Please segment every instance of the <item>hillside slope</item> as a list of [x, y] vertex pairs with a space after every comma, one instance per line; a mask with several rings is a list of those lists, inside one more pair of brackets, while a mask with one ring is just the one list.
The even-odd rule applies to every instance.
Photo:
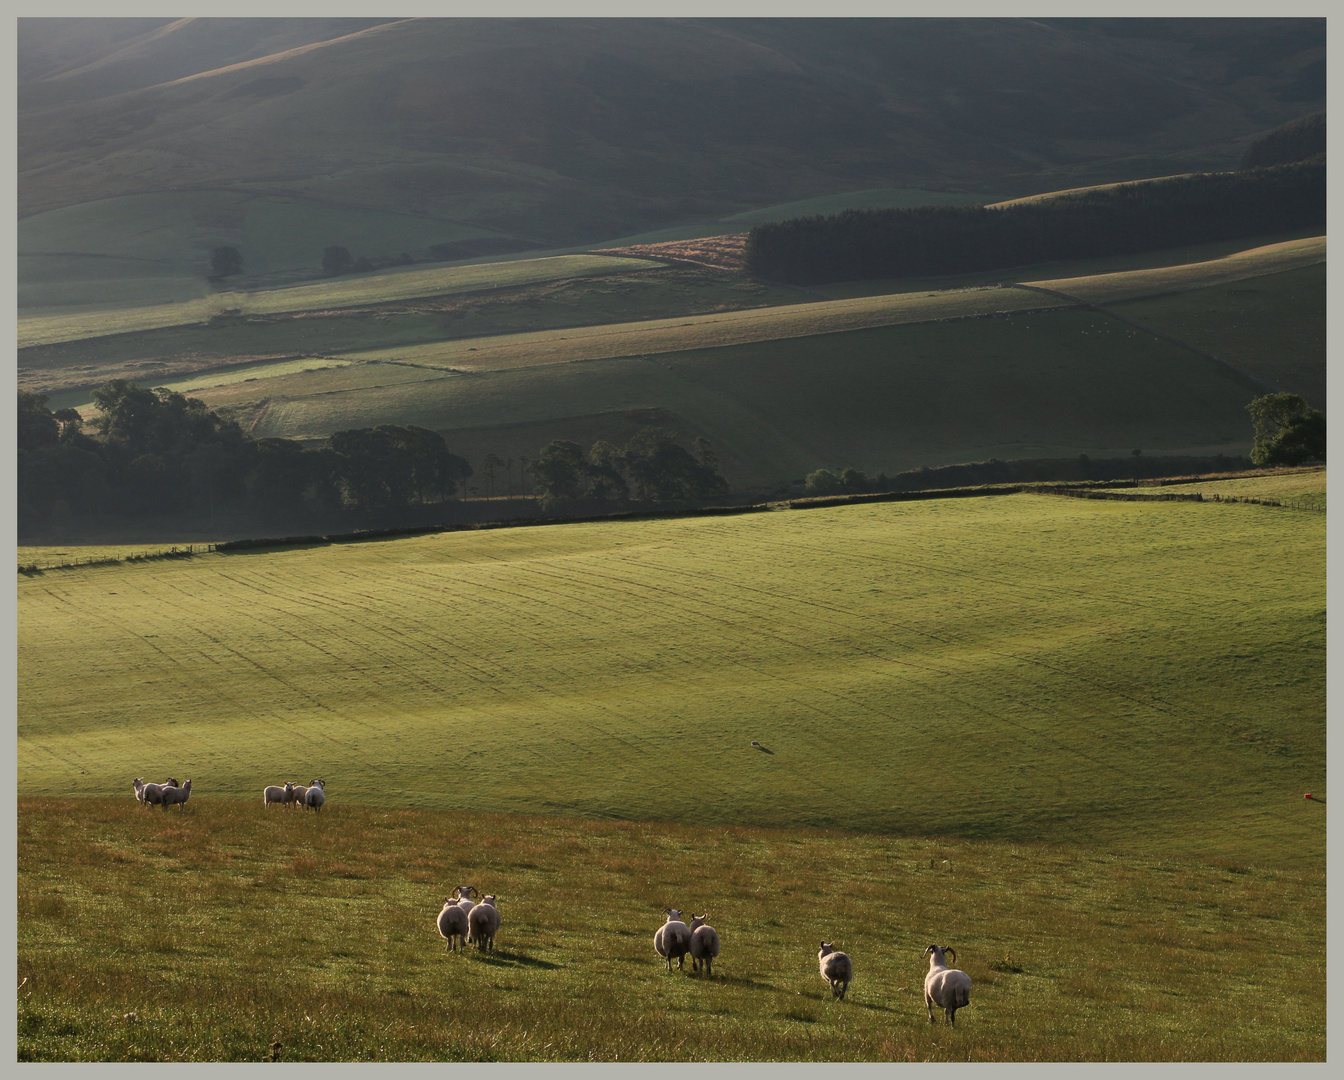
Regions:
[[[1242, 859], [1312, 863], [1324, 854], [1324, 833], [1294, 812], [1324, 778], [1324, 514], [1226, 503], [1129, 503], [1017, 495], [698, 518], [518, 528], [55, 571], [19, 580], [19, 793], [121, 792], [136, 775], [193, 777], [201, 794], [251, 798], [268, 770], [328, 778], [331, 799], [398, 805], [722, 824], [795, 824], [924, 836], [1065, 842], [1125, 850], [1166, 850], [1176, 820], [1187, 857], [1240, 850]], [[404, 792], [406, 775], [436, 777]]]
[[[990, 178], [1006, 193], [1236, 164], [1244, 139], [1322, 106], [1323, 20], [1199, 20], [1121, 27], [1012, 19], [843, 20], [737, 19], [166, 20], [161, 23], [38, 19], [20, 23], [19, 215], [131, 195], [204, 190], [288, 197], [327, 210], [332, 244], [349, 209], [390, 211], [493, 231], [534, 246], [585, 242], [812, 197], [865, 188], [977, 185]], [[203, 240], [228, 236], [229, 220], [206, 207], [195, 212]]]

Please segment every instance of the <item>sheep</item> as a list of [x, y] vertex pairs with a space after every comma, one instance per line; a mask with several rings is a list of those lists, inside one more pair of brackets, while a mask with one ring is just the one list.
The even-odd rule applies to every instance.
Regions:
[[169, 777], [163, 784], [144, 783], [141, 778], [137, 778], [133, 781], [133, 785], [136, 789], [137, 800], [147, 807], [161, 804], [163, 792], [167, 789], [177, 787], [179, 782], [176, 778]]
[[665, 958], [668, 972], [672, 971], [672, 960], [677, 959], [679, 970], [684, 970], [684, 956], [691, 948], [691, 931], [682, 920], [682, 911], [675, 909], [663, 909], [668, 918], [664, 925], [659, 928], [654, 937], [654, 946], [658, 954]]
[[165, 812], [170, 805], [178, 805], [184, 807], [190, 796], [192, 782], [189, 778], [182, 787], [170, 786], [163, 789], [161, 796], [161, 804]]
[[265, 787], [263, 793], [264, 804], [267, 809], [273, 803], [283, 804], [292, 801], [294, 787], [293, 782], [287, 782], [282, 786], [269, 785]]
[[325, 800], [325, 780], [313, 780], [304, 795], [305, 808], [311, 808], [319, 812]]
[[459, 941], [464, 949], [469, 930], [467, 912], [460, 907], [454, 898], [446, 896], [443, 908], [437, 918], [437, 930], [447, 941], [446, 951], [456, 951]]
[[288, 800], [289, 807], [292, 811], [295, 805], [302, 806], [306, 806], [305, 798], [308, 787], [295, 784]]
[[820, 975], [831, 987], [834, 996], [843, 1000], [848, 984], [853, 980], [853, 965], [847, 954], [835, 950], [834, 944], [822, 941], [818, 955]]
[[702, 967], [706, 976], [712, 975], [712, 960], [719, 955], [720, 947], [719, 936], [715, 930], [706, 924], [707, 915], [693, 916], [690, 926], [691, 934], [689, 950], [692, 957], [693, 971]]
[[457, 899], [458, 905], [466, 912], [470, 912], [474, 904], [470, 894], [478, 892], [475, 886], [456, 886], [453, 891]]
[[971, 985], [971, 979], [964, 971], [946, 968], [945, 954], [950, 953], [955, 964], [956, 952], [954, 948], [930, 944], [923, 954], [930, 957], [929, 970], [924, 983], [925, 1002], [930, 1022], [934, 1022], [933, 1007], [937, 1005], [943, 1008], [948, 1022], [955, 1026], [955, 1013], [957, 1009], [968, 1005]]
[[496, 906], [496, 898], [493, 894], [484, 896], [481, 901], [473, 906], [467, 914], [469, 932], [467, 940], [476, 943], [481, 950], [489, 949], [493, 951], [494, 938], [502, 922], [502, 918]]

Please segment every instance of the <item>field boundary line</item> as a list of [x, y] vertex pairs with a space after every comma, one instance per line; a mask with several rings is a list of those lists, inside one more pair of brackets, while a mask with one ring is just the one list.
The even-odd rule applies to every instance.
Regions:
[[[1056, 290], [1041, 286], [1014, 282], [1002, 282], [1002, 287], [1033, 291], [1061, 298], [1136, 328], [1161, 340], [1211, 360], [1238, 376], [1248, 380], [1269, 392], [1279, 392], [1280, 388], [1238, 367], [1218, 356], [1178, 338], [1114, 311], [1100, 303], [1090, 301]], [[1149, 298], [1141, 296], [1129, 298], [1125, 302]]]

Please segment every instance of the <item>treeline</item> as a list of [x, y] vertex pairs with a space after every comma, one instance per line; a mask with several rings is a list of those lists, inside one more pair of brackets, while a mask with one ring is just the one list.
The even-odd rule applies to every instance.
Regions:
[[801, 284], [877, 278], [959, 274], [1064, 259], [1124, 254], [1168, 247], [1325, 226], [1326, 177], [1324, 159], [1239, 172], [1198, 174], [1131, 184], [994, 208], [938, 206], [875, 210], [852, 210], [828, 217], [817, 216], [755, 226], [745, 242], [744, 267], [754, 277]]
[[693, 455], [664, 428], [656, 427], [639, 431], [621, 448], [601, 439], [586, 453], [579, 444], [564, 439], [551, 442], [529, 469], [537, 482], [543, 513], [559, 507], [598, 503], [622, 505], [633, 501], [670, 504], [709, 498], [727, 492], [727, 483], [718, 470], [718, 460], [709, 441], [698, 437]]
[[[434, 516], [456, 500], [474, 470], [465, 458], [450, 452], [441, 434], [418, 426], [389, 424], [334, 432], [322, 447], [281, 438], [252, 438], [233, 420], [212, 411], [201, 401], [165, 388], [152, 389], [115, 379], [93, 393], [98, 415], [88, 425], [75, 409], [49, 410], [46, 394], [18, 392], [18, 512], [20, 533], [64, 533], [99, 519], [182, 518], [200, 524], [225, 514], [292, 523], [307, 520], [354, 525], [401, 523], [412, 517]], [[699, 498], [727, 490], [709, 444], [701, 439], [693, 456], [664, 428], [639, 431], [623, 449], [601, 441], [587, 454], [575, 443], [554, 441], [527, 470], [545, 510], [589, 500], [621, 504], [641, 501], [663, 503]], [[501, 460], [488, 454], [484, 464], [490, 479]]]
[[804, 492], [808, 497], [968, 487], [991, 484], [1100, 481], [1154, 478], [1195, 474], [1244, 471], [1255, 467], [1250, 458], [1221, 455], [1210, 457], [1150, 457], [1134, 453], [1124, 458], [1093, 459], [1085, 454], [1063, 459], [1021, 459], [1006, 461], [996, 459], [931, 468], [923, 467], [891, 475], [880, 473], [871, 476], [852, 468], [840, 470], [819, 469], [805, 477]]

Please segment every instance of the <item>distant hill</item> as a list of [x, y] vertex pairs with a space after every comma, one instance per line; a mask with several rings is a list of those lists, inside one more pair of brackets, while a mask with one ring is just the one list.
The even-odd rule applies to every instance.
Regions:
[[[1004, 195], [1236, 165], [1248, 139], [1324, 106], [1324, 20], [731, 19], [22, 19], [18, 25], [19, 211], [21, 217], [123, 197], [194, 195], [189, 205], [172, 203], [185, 235], [227, 243], [241, 197], [290, 200], [308, 243], [341, 243], [341, 221], [377, 210], [394, 233], [396, 214], [430, 243], [468, 241], [535, 247], [593, 243], [679, 223], [716, 219], [792, 201], [876, 188], [990, 191]], [[60, 252], [81, 251], [74, 218], [64, 233], [46, 233]], [[392, 254], [411, 243], [398, 234]]]
[[1323, 159], [1326, 152], [1326, 117], [1324, 112], [1293, 121], [1267, 134], [1250, 145], [1244, 153], [1241, 164], [1243, 169], [1258, 168], [1299, 162], [1319, 157]]

